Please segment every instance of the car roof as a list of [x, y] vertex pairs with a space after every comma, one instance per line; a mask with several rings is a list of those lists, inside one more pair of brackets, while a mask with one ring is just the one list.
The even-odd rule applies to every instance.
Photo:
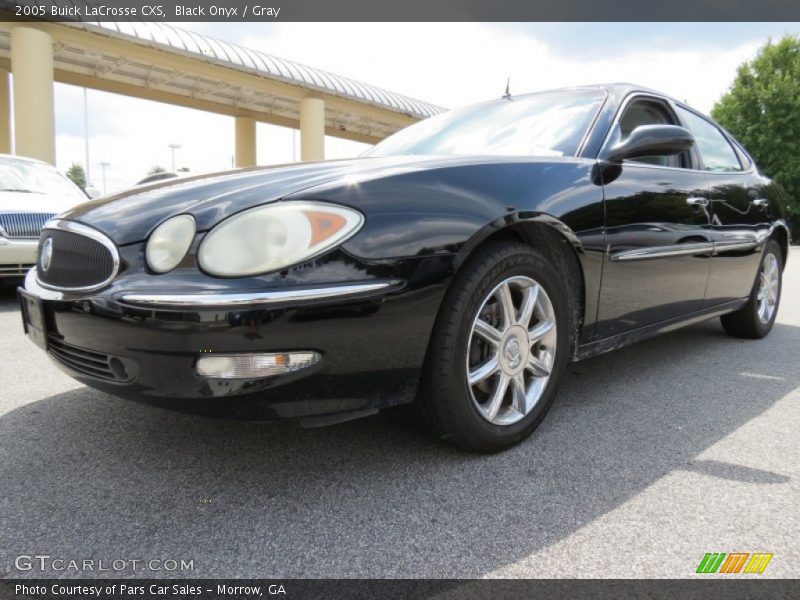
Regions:
[[600, 88], [619, 93], [628, 93], [637, 91], [654, 93], [661, 95], [666, 95], [661, 92], [645, 86], [627, 82], [616, 82], [612, 83], [603, 83], [581, 86], [579, 87]]
[[649, 93], [663, 97], [680, 104], [684, 103], [664, 93], [646, 86], [624, 82], [616, 82], [614, 83], [601, 83], [571, 86], [559, 88], [546, 89], [534, 92], [519, 94], [512, 94], [511, 97], [521, 97], [546, 92], [592, 89], [603, 91], [620, 100], [631, 93], [638, 92]]

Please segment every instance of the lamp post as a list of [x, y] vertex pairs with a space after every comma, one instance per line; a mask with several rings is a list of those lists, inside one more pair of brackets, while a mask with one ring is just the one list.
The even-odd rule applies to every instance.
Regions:
[[182, 146], [180, 144], [172, 143], [167, 146], [171, 149], [171, 152], [172, 172], [176, 172], [175, 161], [175, 152], [176, 150], [181, 148]]
[[102, 177], [103, 191], [103, 195], [107, 194], [106, 193], [106, 168], [110, 166], [110, 162], [101, 162], [99, 163], [102, 168]]

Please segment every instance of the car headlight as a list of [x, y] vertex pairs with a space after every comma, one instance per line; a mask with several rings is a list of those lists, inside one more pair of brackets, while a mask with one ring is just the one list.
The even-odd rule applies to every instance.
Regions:
[[283, 269], [321, 254], [339, 244], [357, 232], [365, 220], [360, 212], [342, 206], [320, 202], [288, 201], [266, 205], [243, 211], [223, 221], [209, 232], [201, 243], [198, 253], [198, 261], [202, 269], [212, 275], [224, 277], [238, 277], [262, 274]]
[[191, 244], [195, 234], [195, 221], [192, 216], [183, 214], [173, 217], [163, 222], [151, 233], [146, 246], [146, 257], [147, 263], [152, 270], [158, 273], [165, 273], [176, 267], [185, 256]]

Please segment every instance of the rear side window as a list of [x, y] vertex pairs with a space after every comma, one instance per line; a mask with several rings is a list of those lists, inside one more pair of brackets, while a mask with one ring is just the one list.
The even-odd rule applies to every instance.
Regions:
[[741, 171], [742, 167], [735, 151], [728, 141], [718, 128], [707, 120], [683, 108], [678, 106], [680, 116], [694, 137], [696, 148], [702, 159], [705, 171], [726, 172]]
[[753, 161], [752, 159], [740, 143], [736, 140], [731, 138], [733, 144], [738, 156], [740, 164], [742, 165], [743, 170], [746, 170], [753, 166]]

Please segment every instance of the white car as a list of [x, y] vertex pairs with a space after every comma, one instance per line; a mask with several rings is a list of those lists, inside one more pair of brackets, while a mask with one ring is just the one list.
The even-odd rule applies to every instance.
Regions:
[[0, 155], [0, 284], [21, 278], [35, 264], [40, 233], [44, 223], [56, 215], [88, 200], [87, 196], [80, 188], [50, 165], [40, 161], [16, 156]]

